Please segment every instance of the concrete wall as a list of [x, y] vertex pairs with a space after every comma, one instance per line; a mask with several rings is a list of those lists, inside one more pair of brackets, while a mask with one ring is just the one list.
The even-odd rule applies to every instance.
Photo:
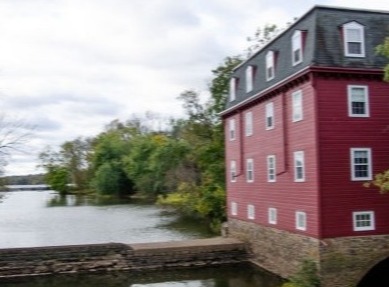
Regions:
[[312, 260], [318, 264], [321, 280], [321, 287], [355, 287], [368, 272], [377, 264], [389, 257], [389, 235], [384, 235], [349, 237], [343, 237], [320, 240], [313, 238], [258, 225], [248, 222], [236, 220], [229, 220], [229, 233], [231, 237], [238, 238], [249, 243], [252, 254], [252, 261], [261, 267], [281, 276], [287, 278], [299, 270], [303, 260]]
[[32, 276], [67, 273], [104, 272], [120, 270], [131, 270], [135, 271], [148, 270], [154, 270], [166, 268], [182, 268], [217, 265], [242, 262], [247, 261], [248, 257], [246, 246], [243, 242], [230, 238], [215, 238], [213, 239], [194, 240], [190, 241], [127, 245], [117, 243], [63, 246], [28, 248], [0, 249], [0, 279], [22, 276]]

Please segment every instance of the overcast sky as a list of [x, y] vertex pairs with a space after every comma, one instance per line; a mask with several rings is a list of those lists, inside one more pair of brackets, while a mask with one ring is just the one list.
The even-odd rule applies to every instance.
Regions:
[[295, 1], [269, 0], [0, 0], [0, 108], [7, 116], [21, 118], [37, 128], [26, 148], [27, 154], [13, 154], [6, 169], [7, 175], [37, 173], [37, 155], [48, 145], [55, 147], [66, 141], [72, 140], [79, 136], [94, 136], [103, 130], [104, 125], [115, 119], [126, 120], [133, 114], [142, 115], [149, 111], [164, 117], [177, 117], [183, 114], [181, 104], [176, 98], [183, 90], [194, 89], [206, 95], [207, 85], [211, 77], [211, 70], [219, 65], [225, 57], [241, 54], [248, 45], [247, 36], [252, 36], [257, 27], [262, 27], [266, 24], [275, 24], [283, 26], [294, 18], [302, 15], [316, 4], [347, 7], [389, 10], [388, 0], [330, 0], [326, 1], [300, 0]]

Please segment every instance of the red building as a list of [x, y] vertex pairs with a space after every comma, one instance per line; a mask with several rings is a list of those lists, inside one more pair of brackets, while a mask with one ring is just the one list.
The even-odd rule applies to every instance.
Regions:
[[[231, 233], [252, 242], [257, 262], [262, 266], [286, 277], [295, 271], [298, 264], [292, 262], [311, 258], [322, 265], [323, 258], [329, 255], [325, 248], [329, 243], [332, 248], [344, 240], [361, 238], [380, 242], [386, 246], [386, 255], [380, 259], [378, 254], [371, 255], [368, 260], [370, 265], [362, 267], [358, 279], [379, 261], [389, 256], [389, 210], [389, 196], [381, 195], [376, 189], [363, 187], [364, 183], [372, 179], [375, 173], [381, 172], [389, 168], [389, 84], [383, 81], [383, 68], [387, 63], [386, 59], [376, 54], [375, 49], [389, 34], [389, 12], [360, 10], [330, 7], [316, 6], [281, 34], [234, 70], [230, 83], [230, 94], [226, 109], [222, 114], [225, 125], [228, 215]], [[291, 253], [289, 248], [301, 248], [308, 251], [298, 255], [286, 255], [272, 263], [275, 254]], [[267, 239], [279, 245], [277, 250], [265, 243], [257, 243]], [[328, 286], [345, 286], [329, 280]], [[351, 252], [334, 248], [340, 254]], [[357, 258], [348, 258], [351, 262]]]

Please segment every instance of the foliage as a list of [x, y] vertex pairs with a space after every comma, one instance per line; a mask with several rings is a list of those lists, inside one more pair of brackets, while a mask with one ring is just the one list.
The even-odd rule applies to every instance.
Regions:
[[[389, 170], [386, 170], [385, 172], [379, 173], [374, 176], [374, 180], [371, 181], [364, 184], [365, 187], [369, 187], [373, 185], [374, 186], [379, 188], [380, 193], [388, 193], [389, 191]], [[383, 43], [377, 46], [376, 50], [378, 54], [387, 57], [389, 60], [389, 37], [386, 37]], [[385, 73], [384, 77], [385, 81], [389, 81], [389, 64], [387, 64], [384, 69]]]
[[379, 173], [374, 176], [374, 180], [371, 181], [364, 184], [365, 187], [369, 187], [373, 185], [374, 186], [379, 188], [380, 193], [384, 194], [389, 192], [389, 170], [386, 170], [385, 172]]
[[319, 279], [317, 266], [315, 262], [311, 260], [306, 260], [304, 261], [303, 261], [300, 269], [295, 275], [291, 277], [287, 283], [283, 284], [283, 287], [319, 287], [320, 285], [320, 279]]
[[45, 178], [46, 183], [54, 190], [58, 191], [61, 195], [66, 195], [69, 191], [69, 180], [70, 174], [67, 168], [61, 166], [55, 165], [49, 167], [49, 169], [46, 177]]
[[128, 176], [133, 180], [137, 190], [143, 193], [153, 196], [173, 190], [177, 187], [178, 182], [174, 175], [176, 170], [179, 168], [190, 146], [185, 141], [173, 139], [162, 133], [156, 133], [139, 136], [131, 142], [131, 150], [124, 160], [125, 170]]
[[183, 103], [188, 119], [176, 122], [174, 129], [174, 135], [191, 144], [185, 159], [192, 164], [185, 166], [192, 171], [192, 178], [187, 178], [186, 181], [181, 183], [175, 192], [159, 198], [159, 203], [173, 206], [185, 213], [196, 214], [205, 219], [210, 221], [212, 226], [216, 231], [225, 218], [225, 178], [224, 155], [224, 137], [223, 126], [219, 114], [224, 108], [228, 93], [229, 79], [234, 67], [242, 61], [239, 57], [230, 57], [225, 59], [224, 63], [213, 71], [214, 77], [210, 85], [211, 98], [202, 105], [199, 94], [194, 91], [189, 90], [182, 93], [179, 98]]
[[[387, 57], [385, 58], [389, 58], [389, 37], [386, 37], [383, 43], [377, 46], [376, 49], [376, 50], [378, 54]], [[389, 81], [389, 64], [387, 64], [385, 68], [385, 74], [384, 79], [387, 81]]]
[[45, 176], [45, 182], [53, 188], [62, 194], [69, 192], [69, 184], [75, 185], [78, 190], [83, 190], [87, 185], [88, 180], [87, 175], [87, 160], [90, 149], [90, 144], [88, 139], [77, 138], [76, 140], [66, 142], [62, 144], [59, 151], [54, 151], [49, 147], [44, 151], [40, 153], [39, 158], [41, 163], [40, 165], [46, 171]]
[[267, 44], [274, 38], [282, 32], [282, 30], [275, 25], [273, 23], [272, 25], [266, 24], [263, 28], [259, 27], [256, 30], [253, 37], [247, 37], [247, 41], [251, 43], [247, 49], [247, 53], [249, 57], [250, 56], [258, 51]]
[[72, 141], [68, 141], [61, 145], [61, 149], [60, 153], [63, 158], [63, 164], [68, 170], [70, 174], [71, 181], [79, 190], [83, 190], [87, 187], [88, 175], [88, 165], [87, 161], [89, 156], [90, 150], [90, 140], [88, 139], [77, 138]]
[[98, 193], [108, 195], [120, 195], [120, 196], [132, 194], [134, 193], [133, 181], [127, 176], [125, 170], [124, 171], [123, 159], [128, 153], [130, 149], [129, 140], [139, 133], [139, 129], [136, 127], [137, 123], [130, 123], [126, 125], [114, 120], [106, 127], [106, 131], [97, 136], [93, 141], [92, 146], [92, 154], [89, 159], [90, 163], [90, 186], [95, 189]]

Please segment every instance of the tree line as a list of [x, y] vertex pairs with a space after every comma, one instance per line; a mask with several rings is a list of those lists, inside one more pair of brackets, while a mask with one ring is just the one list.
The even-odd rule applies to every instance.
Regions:
[[225, 180], [224, 157], [224, 137], [222, 121], [218, 115], [224, 108], [229, 86], [229, 78], [234, 67], [241, 62], [241, 57], [229, 57], [213, 71], [213, 78], [209, 85], [210, 98], [203, 103], [198, 92], [191, 90], [183, 91], [178, 98], [182, 103], [185, 113], [183, 118], [165, 120], [153, 117], [152, 120], [161, 122], [159, 130], [149, 124], [151, 116], [133, 117], [125, 121], [115, 120], [108, 124], [103, 131], [94, 137], [88, 138], [79, 137], [71, 141], [64, 142], [57, 151], [49, 147], [40, 153], [39, 157], [41, 165], [45, 170], [45, 182], [62, 194], [71, 192], [94, 192], [99, 195], [120, 196], [129, 196], [137, 193], [150, 198], [157, 199], [159, 203], [171, 205], [188, 214], [196, 214], [201, 217], [210, 220], [215, 227], [225, 220]]

